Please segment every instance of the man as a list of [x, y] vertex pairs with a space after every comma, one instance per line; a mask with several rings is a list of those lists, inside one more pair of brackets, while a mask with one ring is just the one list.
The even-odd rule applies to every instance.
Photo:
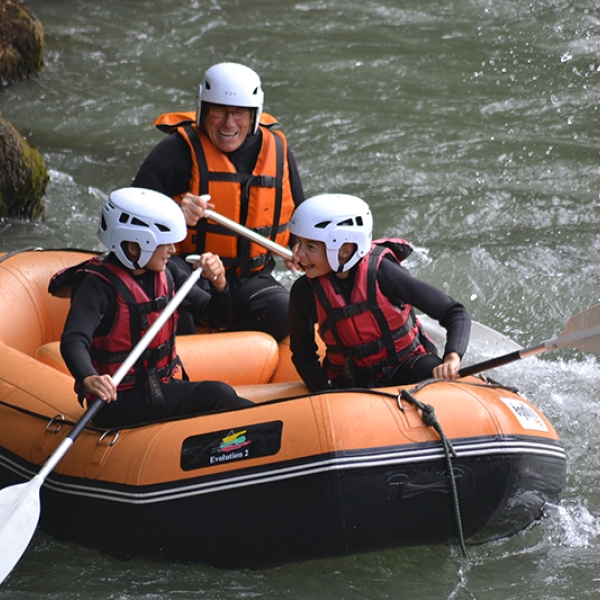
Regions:
[[[179, 256], [211, 252], [220, 256], [226, 268], [233, 301], [234, 321], [228, 331], [251, 330], [265, 331], [279, 341], [287, 335], [289, 292], [272, 277], [275, 261], [270, 252], [225, 228], [202, 218], [205, 210], [209, 208], [282, 245], [290, 243], [289, 223], [294, 207], [304, 200], [302, 185], [293, 155], [283, 134], [271, 128], [277, 121], [262, 111], [264, 99], [260, 78], [254, 71], [244, 65], [233, 63], [218, 63], [204, 73], [199, 89], [196, 113], [172, 113], [158, 117], [155, 126], [172, 133], [157, 145], [143, 163], [133, 182], [133, 186], [152, 189], [172, 197], [180, 204], [188, 227], [188, 236], [178, 248]], [[292, 261], [286, 261], [288, 268], [295, 269]], [[210, 195], [210, 203], [200, 196]]]

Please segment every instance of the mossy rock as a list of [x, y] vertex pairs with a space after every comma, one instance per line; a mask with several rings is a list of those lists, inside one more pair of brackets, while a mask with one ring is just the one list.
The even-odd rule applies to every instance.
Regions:
[[19, 134], [14, 127], [0, 116], [0, 217], [11, 217], [37, 219], [45, 217], [45, 211], [42, 199], [49, 181], [49, 176], [46, 164], [42, 155]]
[[43, 26], [28, 7], [17, 0], [0, 0], [0, 84], [5, 85], [31, 77], [39, 73], [43, 69], [44, 43], [44, 33]]

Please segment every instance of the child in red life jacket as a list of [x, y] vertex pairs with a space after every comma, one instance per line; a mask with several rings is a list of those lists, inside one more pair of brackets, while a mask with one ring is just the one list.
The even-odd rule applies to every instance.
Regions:
[[[72, 301], [61, 340], [61, 354], [74, 377], [80, 400], [100, 398], [105, 402], [93, 421], [104, 427], [115, 427], [172, 417], [214, 412], [250, 405], [250, 401], [240, 398], [229, 385], [217, 381], [191, 382], [172, 378], [180, 363], [175, 346], [177, 312], [166, 322], [137, 363], [116, 387], [111, 378], [189, 275], [188, 270], [170, 258], [175, 252], [174, 244], [182, 240], [187, 232], [183, 213], [174, 201], [160, 193], [139, 188], [125, 188], [113, 192], [103, 206], [98, 238], [111, 252], [55, 275], [50, 284], [50, 291], [54, 293], [66, 283], [73, 283]], [[203, 276], [211, 281], [211, 293], [195, 285], [181, 305], [212, 329], [221, 330], [228, 326], [233, 316], [224, 266], [218, 256], [205, 252], [199, 262]]]
[[[408, 243], [397, 239], [372, 241], [372, 216], [367, 204], [359, 198], [342, 194], [326, 194], [310, 198], [296, 208], [291, 221], [291, 232], [301, 240], [294, 254], [305, 274], [293, 283], [290, 299], [290, 342], [293, 363], [310, 391], [320, 391], [332, 388], [373, 387], [403, 385], [431, 378], [454, 379], [470, 339], [471, 318], [466, 308], [436, 288], [412, 277], [400, 263], [413, 251]], [[447, 331], [447, 339], [442, 360], [422, 328], [414, 309], [420, 310], [439, 322]], [[326, 345], [326, 356], [321, 366], [315, 336], [315, 322]]]

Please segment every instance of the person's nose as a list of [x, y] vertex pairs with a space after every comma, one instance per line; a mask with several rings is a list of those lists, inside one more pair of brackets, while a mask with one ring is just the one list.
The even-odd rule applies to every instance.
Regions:
[[237, 122], [232, 111], [228, 111], [225, 117], [224, 118], [225, 123], [229, 126], [237, 125], [236, 124]]

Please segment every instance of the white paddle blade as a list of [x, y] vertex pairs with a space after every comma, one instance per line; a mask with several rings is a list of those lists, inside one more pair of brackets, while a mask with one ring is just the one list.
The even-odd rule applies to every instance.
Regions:
[[600, 305], [595, 305], [589, 309], [576, 314], [571, 317], [560, 336], [557, 347], [572, 347], [587, 352], [598, 354], [600, 353]]
[[6, 579], [27, 548], [34, 534], [38, 524], [40, 513], [40, 502], [39, 491], [42, 482], [37, 477], [28, 482], [8, 487], [0, 491], [0, 584]]
[[[471, 349], [476, 351], [477, 354], [492, 354], [496, 352], [509, 352], [522, 349], [522, 346], [500, 333], [473, 320], [471, 326], [470, 345]], [[446, 330], [436, 321], [427, 315], [418, 313], [417, 316], [422, 324], [425, 331], [436, 345], [439, 350], [443, 350], [446, 339]]]

